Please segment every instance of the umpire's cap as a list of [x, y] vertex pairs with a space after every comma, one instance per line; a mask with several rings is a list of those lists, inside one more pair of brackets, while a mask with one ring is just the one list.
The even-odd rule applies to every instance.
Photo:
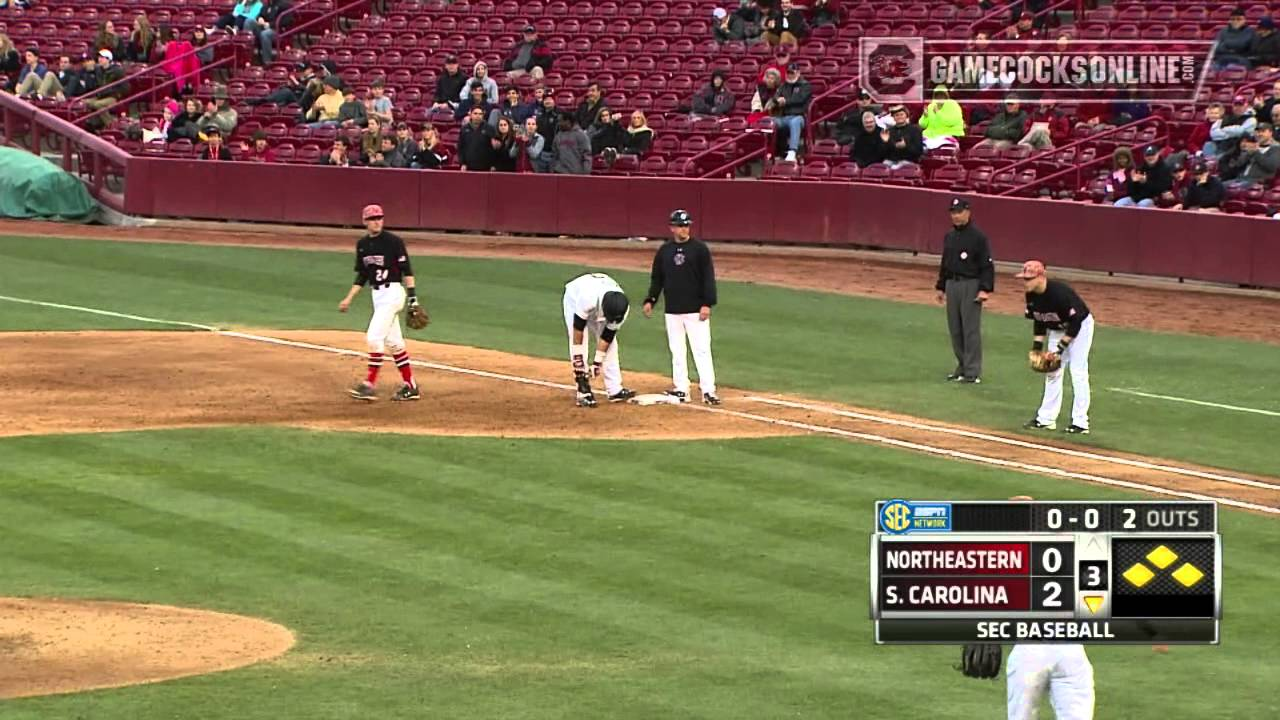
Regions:
[[383, 208], [379, 205], [375, 204], [371, 204], [364, 207], [362, 213], [362, 221], [367, 221], [373, 219], [382, 219], [384, 216]]
[[671, 213], [670, 220], [670, 225], [684, 227], [690, 226], [692, 222], [690, 214], [685, 209], [677, 209]]
[[970, 204], [966, 199], [959, 197], [954, 197], [949, 204], [949, 212], [961, 212], [970, 208]]
[[604, 315], [606, 322], [611, 324], [620, 323], [625, 319], [629, 309], [629, 301], [624, 293], [617, 291], [611, 291], [605, 293], [602, 299], [601, 309]]

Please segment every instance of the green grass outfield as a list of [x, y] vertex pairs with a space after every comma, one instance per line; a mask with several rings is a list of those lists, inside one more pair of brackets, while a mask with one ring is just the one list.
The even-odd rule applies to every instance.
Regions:
[[[21, 438], [1, 440], [0, 543], [5, 549], [5, 593], [142, 599], [263, 615], [299, 632], [298, 657], [338, 656], [337, 663], [290, 661], [148, 686], [0, 703], [4, 720], [59, 718], [310, 718], [902, 718], [972, 719], [1003, 717], [1003, 683], [968, 681], [951, 670], [956, 648], [874, 647], [867, 615], [867, 542], [874, 500], [888, 494], [982, 499], [1022, 493], [1069, 498], [1119, 498], [1119, 493], [817, 437], [688, 444], [401, 437], [247, 428]], [[1276, 716], [1274, 590], [1279, 585], [1280, 525], [1268, 518], [1224, 511], [1226, 614], [1221, 647], [1185, 647], [1160, 656], [1144, 647], [1093, 649], [1100, 718], [1244, 718]]]
[[[950, 670], [956, 648], [875, 648], [867, 615], [867, 543], [874, 499], [889, 497], [1001, 498], [1016, 494], [1069, 499], [1127, 497], [1107, 489], [815, 437], [687, 443], [465, 439], [231, 428], [0, 439], [0, 594], [123, 599], [196, 606], [266, 617], [296, 630], [301, 641], [292, 658], [231, 672], [138, 687], [0, 703], [0, 718], [354, 718], [995, 718], [1004, 714], [1003, 685], [965, 680]], [[1022, 369], [1029, 331], [1025, 321], [988, 315], [988, 385], [962, 388], [939, 381], [951, 364], [941, 312], [936, 308], [724, 282], [715, 330], [717, 362], [726, 385], [798, 393], [1009, 430], [1028, 417], [1040, 394], [1034, 377]], [[347, 254], [0, 237], [0, 294], [194, 322], [256, 327], [364, 329], [366, 304], [344, 317], [335, 308], [350, 278]], [[1276, 410], [1280, 357], [1275, 346], [1120, 330], [1102, 326], [1093, 349], [1097, 445], [1279, 475], [1274, 419], [1105, 393], [1113, 385]], [[1143, 647], [1093, 649], [1100, 719], [1259, 718], [1280, 714], [1273, 686], [1280, 648], [1272, 611], [1280, 581], [1280, 525], [1273, 519], [1223, 509], [1225, 604], [1222, 647], [1179, 648], [1160, 656]], [[552, 357], [563, 353], [559, 286], [578, 270], [561, 265], [422, 257], [417, 270], [434, 316], [431, 339]], [[0, 301], [0, 331], [155, 326]], [[622, 332], [624, 366], [662, 372], [668, 365], [661, 324], [635, 315]], [[634, 297], [645, 291], [641, 274], [613, 272]]]

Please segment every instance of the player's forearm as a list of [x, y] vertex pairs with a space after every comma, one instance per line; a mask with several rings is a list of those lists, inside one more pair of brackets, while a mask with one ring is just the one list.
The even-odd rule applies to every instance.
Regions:
[[347, 295], [347, 300], [351, 300], [355, 298], [362, 289], [363, 285], [359, 283], [353, 283]]
[[585, 338], [583, 330], [575, 328], [573, 332], [573, 344], [575, 347], [580, 346], [583, 344]]
[[403, 283], [404, 287], [408, 290], [416, 289], [416, 284], [415, 279], [413, 275], [403, 275]]

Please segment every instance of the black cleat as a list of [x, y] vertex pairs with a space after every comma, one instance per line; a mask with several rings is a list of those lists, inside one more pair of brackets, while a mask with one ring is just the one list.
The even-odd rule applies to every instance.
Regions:
[[1090, 433], [1090, 429], [1073, 424], [1070, 424], [1065, 430], [1066, 433], [1071, 434], [1086, 435]]
[[1056, 430], [1056, 423], [1040, 423], [1037, 418], [1033, 418], [1022, 426], [1027, 429], [1040, 430]]
[[637, 393], [634, 391], [629, 389], [623, 388], [616, 393], [608, 396], [608, 401], [612, 403], [620, 402], [624, 402], [635, 397]]
[[712, 406], [718, 406], [722, 404], [721, 399], [717, 396], [713, 394], [703, 394], [702, 398], [704, 404]]
[[663, 393], [665, 395], [677, 398], [681, 403], [688, 402], [688, 396], [686, 392], [675, 389], [669, 389]]
[[395, 393], [391, 399], [394, 401], [415, 401], [421, 399], [421, 394], [419, 389], [416, 385], [403, 384]]
[[964, 384], [979, 384], [982, 382], [980, 377], [969, 377], [965, 376], [967, 377], [963, 377], [958, 381]]

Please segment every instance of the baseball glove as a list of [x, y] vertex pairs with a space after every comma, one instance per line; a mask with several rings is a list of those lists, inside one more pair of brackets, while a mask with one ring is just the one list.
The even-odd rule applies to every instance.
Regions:
[[1002, 646], [998, 644], [967, 644], [962, 647], [961, 664], [953, 667], [959, 670], [967, 677], [983, 679], [993, 679], [999, 676], [1002, 663]]
[[1057, 370], [1061, 367], [1061, 357], [1058, 353], [1034, 350], [1031, 350], [1028, 355], [1030, 369], [1036, 372], [1043, 373], [1053, 372]]
[[414, 303], [409, 306], [406, 319], [406, 324], [412, 329], [419, 330], [428, 326], [430, 322], [430, 317], [424, 306], [419, 303]]

